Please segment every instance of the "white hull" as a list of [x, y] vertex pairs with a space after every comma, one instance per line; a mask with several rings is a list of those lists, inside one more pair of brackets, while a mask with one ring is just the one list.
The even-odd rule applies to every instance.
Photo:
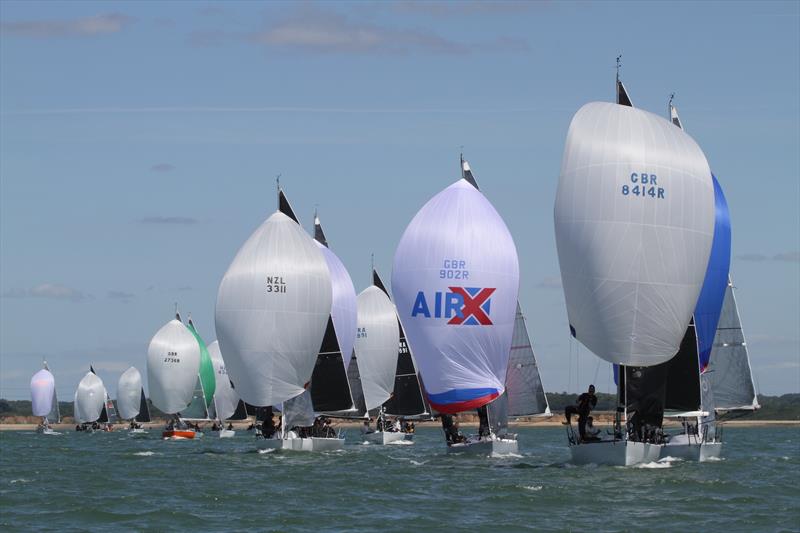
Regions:
[[489, 456], [496, 455], [501, 455], [518, 454], [518, 443], [516, 439], [496, 438], [484, 438], [477, 440], [468, 440], [467, 442], [450, 445], [446, 448], [448, 453], [458, 453]]
[[233, 430], [223, 429], [218, 431], [212, 432], [218, 434], [219, 439], [220, 438], [233, 438], [235, 435], [235, 430]]
[[411, 434], [400, 432], [393, 432], [375, 431], [375, 432], [362, 435], [365, 440], [373, 444], [385, 445], [393, 443], [406, 441], [413, 442], [413, 434]]
[[320, 438], [316, 437], [310, 438], [288, 437], [290, 438], [277, 438], [267, 439], [261, 438], [257, 439], [257, 448], [261, 450], [274, 449], [278, 450], [309, 451], [314, 452], [340, 450], [344, 448], [344, 438]]
[[569, 446], [572, 458], [571, 462], [575, 464], [591, 464], [617, 466], [629, 466], [644, 463], [655, 462], [659, 460], [663, 445], [621, 440], [613, 441], [593, 442], [578, 444]]
[[662, 447], [660, 457], [663, 458], [670, 457], [679, 458], [688, 461], [697, 461], [701, 462], [706, 460], [719, 458], [721, 454], [722, 442], [710, 442], [708, 443], [674, 443], [676, 444], [668, 443]]

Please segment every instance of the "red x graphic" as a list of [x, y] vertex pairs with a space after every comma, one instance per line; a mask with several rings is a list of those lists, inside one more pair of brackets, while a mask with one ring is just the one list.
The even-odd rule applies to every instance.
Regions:
[[492, 322], [488, 315], [481, 309], [481, 305], [491, 297], [496, 288], [483, 288], [474, 298], [462, 287], [449, 287], [450, 291], [463, 297], [464, 305], [461, 311], [461, 316], [454, 316], [447, 324], [460, 325], [471, 316], [474, 316], [481, 325], [492, 325]]

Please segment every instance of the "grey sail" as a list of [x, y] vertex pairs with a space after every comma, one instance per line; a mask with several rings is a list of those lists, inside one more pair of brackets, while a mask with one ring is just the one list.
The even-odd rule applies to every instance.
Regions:
[[314, 410], [310, 391], [306, 390], [305, 392], [283, 403], [283, 421], [285, 429], [289, 430], [294, 427], [305, 427], [312, 426], [316, 417]]
[[[46, 418], [49, 422], [61, 423], [60, 410], [56, 391], [54, 386], [52, 400], [52, 407]], [[44, 369], [50, 371], [46, 361], [43, 364]]]
[[731, 279], [725, 292], [722, 309], [706, 374], [708, 375], [714, 398], [716, 411], [751, 410], [759, 408], [747, 347], [743, 333]]
[[354, 404], [355, 412], [350, 414], [351, 417], [358, 418], [362, 418], [366, 416], [367, 412], [363, 389], [360, 376], [357, 360], [357, 356], [353, 355], [348, 368], [347, 375]]
[[506, 380], [507, 411], [509, 417], [517, 417], [544, 414], [550, 415], [549, 406], [542, 383], [540, 374], [528, 333], [524, 316], [518, 302]]

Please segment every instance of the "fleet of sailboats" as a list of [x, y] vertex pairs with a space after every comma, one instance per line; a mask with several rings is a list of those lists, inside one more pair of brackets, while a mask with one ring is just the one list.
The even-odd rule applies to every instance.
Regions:
[[[198, 423], [210, 423], [220, 439], [236, 436], [224, 422], [244, 419], [257, 412], [259, 450], [327, 451], [343, 448], [344, 436], [329, 429], [326, 417], [363, 420], [362, 440], [378, 444], [413, 440], [413, 432], [395, 428], [388, 422], [440, 418], [448, 451], [490, 455], [518, 453], [517, 435], [509, 430], [509, 420], [551, 414], [519, 296], [520, 268], [516, 245], [502, 217], [481, 191], [471, 166], [461, 157], [461, 178], [426, 202], [406, 227], [394, 254], [390, 294], [375, 268], [371, 269], [372, 284], [357, 295], [347, 269], [331, 248], [315, 211], [313, 238], [303, 229], [279, 184], [277, 209], [244, 241], [219, 284], [215, 314], [216, 341], [206, 345], [190, 316], [185, 325], [178, 313], [153, 336], [147, 351], [147, 376], [151, 403], [171, 418], [163, 439], [199, 438]], [[635, 107], [619, 75], [618, 57], [615, 103], [588, 102], [573, 116], [566, 139], [554, 208], [555, 236], [571, 336], [614, 367], [617, 401], [616, 416], [607, 437], [585, 436], [583, 423], [566, 429], [572, 462], [628, 466], [673, 457], [700, 461], [721, 456], [721, 421], [735, 413], [753, 411], [759, 404], [730, 274], [731, 223], [724, 191], [697, 142], [687, 134], [671, 97], [666, 119]], [[117, 418], [130, 422], [131, 434], [147, 433], [139, 424], [152, 420], [141, 373], [132, 366], [119, 375], [116, 406], [93, 367], [79, 382], [74, 399], [74, 417], [79, 429], [110, 429]], [[41, 417], [39, 433], [57, 434], [49, 425], [61, 421], [53, 374], [45, 363], [30, 381], [33, 416]], [[478, 435], [463, 435], [455, 416], [474, 411], [479, 419]], [[664, 430], [664, 419], [679, 420], [679, 430]], [[370, 429], [371, 416], [378, 418], [377, 431]]]

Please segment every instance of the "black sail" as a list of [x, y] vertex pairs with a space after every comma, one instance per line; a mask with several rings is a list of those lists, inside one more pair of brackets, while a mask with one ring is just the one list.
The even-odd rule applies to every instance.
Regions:
[[136, 421], [143, 423], [151, 421], [150, 410], [144, 393], [144, 389], [142, 387], [140, 395], [140, 403], [139, 412], [135, 418]]
[[313, 372], [310, 387], [312, 404], [315, 412], [331, 412], [347, 410], [353, 408], [353, 402], [350, 391], [347, 374], [331, 317], [329, 316], [328, 324]]

